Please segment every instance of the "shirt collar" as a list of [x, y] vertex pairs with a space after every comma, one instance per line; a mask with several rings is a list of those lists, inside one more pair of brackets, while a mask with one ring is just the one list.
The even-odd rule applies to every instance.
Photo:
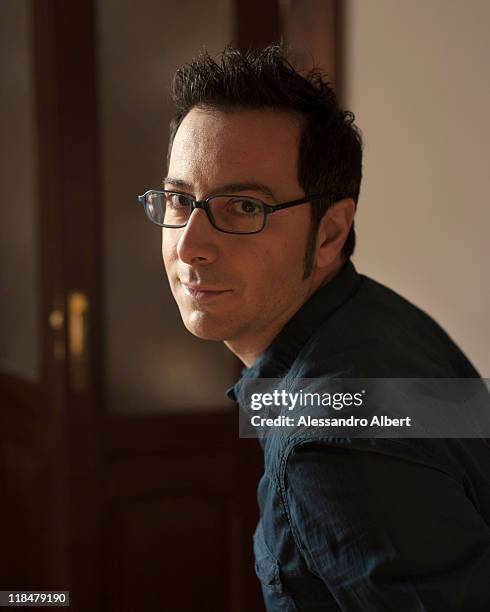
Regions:
[[251, 366], [242, 370], [240, 379], [225, 392], [229, 398], [235, 402], [243, 379], [254, 378], [280, 378], [291, 366], [298, 353], [319, 326], [349, 299], [357, 290], [362, 278], [349, 258], [334, 278], [325, 285], [319, 288], [299, 309], [276, 336], [268, 347]]

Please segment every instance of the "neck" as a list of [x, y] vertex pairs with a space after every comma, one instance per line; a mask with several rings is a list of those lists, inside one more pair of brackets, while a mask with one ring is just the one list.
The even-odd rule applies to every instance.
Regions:
[[292, 315], [285, 320], [276, 321], [260, 333], [255, 330], [252, 338], [248, 335], [242, 338], [236, 338], [224, 342], [228, 349], [238, 357], [246, 367], [250, 367], [267, 348], [276, 336], [291, 317]]

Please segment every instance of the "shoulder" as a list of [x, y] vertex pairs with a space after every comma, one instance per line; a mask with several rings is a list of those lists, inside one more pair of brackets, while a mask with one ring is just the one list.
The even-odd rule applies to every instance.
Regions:
[[302, 349], [291, 369], [291, 375], [300, 378], [323, 376], [332, 373], [354, 377], [477, 377], [478, 373], [460, 349], [444, 330], [432, 317], [396, 292], [361, 274], [361, 281], [358, 291], [323, 323]]

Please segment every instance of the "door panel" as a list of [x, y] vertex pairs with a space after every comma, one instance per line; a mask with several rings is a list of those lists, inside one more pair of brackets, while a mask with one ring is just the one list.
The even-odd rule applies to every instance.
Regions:
[[0, 227], [0, 372], [31, 383], [39, 383], [41, 377], [40, 368], [40, 291], [39, 236], [35, 114], [34, 97], [34, 71], [32, 54], [31, 15], [29, 0], [6, 0], [2, 4], [2, 17], [0, 24], [0, 131]]
[[151, 188], [161, 188], [161, 182], [166, 173], [166, 156], [169, 122], [173, 113], [168, 91], [175, 69], [205, 47], [214, 54], [231, 39], [232, 0], [214, 0], [204, 3], [197, 0], [169, 4], [160, 0], [146, 0], [137, 3], [106, 0], [96, 4], [97, 32], [98, 97], [102, 161], [101, 165], [104, 297], [104, 366], [108, 410], [117, 414], [136, 415], [231, 410], [231, 405], [223, 392], [232, 383], [238, 368], [236, 358], [220, 343], [200, 340], [191, 335], [184, 327], [167, 282], [161, 256], [161, 230], [147, 220], [136, 196]]

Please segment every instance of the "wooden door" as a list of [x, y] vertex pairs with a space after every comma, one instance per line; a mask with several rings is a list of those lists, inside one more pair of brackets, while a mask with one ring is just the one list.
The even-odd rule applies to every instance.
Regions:
[[[96, 4], [45, 0], [10, 2], [6, 28], [18, 27], [25, 44], [21, 50], [26, 67], [20, 99], [29, 99], [32, 123], [29, 136], [32, 182], [28, 191], [18, 191], [18, 176], [12, 175], [8, 205], [19, 212], [5, 217], [12, 244], [19, 246], [18, 274], [25, 274], [24, 234], [17, 228], [30, 205], [30, 233], [35, 236], [30, 253], [31, 286], [10, 296], [10, 315], [16, 319], [15, 304], [34, 296], [30, 312], [23, 318], [34, 321], [24, 354], [27, 365], [6, 352], [1, 364], [1, 434], [0, 475], [2, 480], [0, 589], [69, 590], [72, 610], [179, 610], [240, 611], [261, 609], [259, 587], [253, 572], [251, 537], [257, 516], [255, 490], [262, 460], [257, 442], [237, 439], [237, 409], [215, 410], [211, 406], [197, 412], [122, 413], [110, 407], [105, 356], [107, 350], [104, 313], [108, 279], [104, 278], [103, 203], [99, 106], [98, 102]], [[22, 330], [9, 338], [11, 349], [21, 340]], [[7, 281], [15, 283], [15, 271], [5, 268]], [[19, 86], [12, 75], [12, 90]], [[12, 143], [19, 136], [12, 128]], [[20, 53], [12, 41], [12, 54]], [[9, 107], [15, 111], [16, 98]]]

